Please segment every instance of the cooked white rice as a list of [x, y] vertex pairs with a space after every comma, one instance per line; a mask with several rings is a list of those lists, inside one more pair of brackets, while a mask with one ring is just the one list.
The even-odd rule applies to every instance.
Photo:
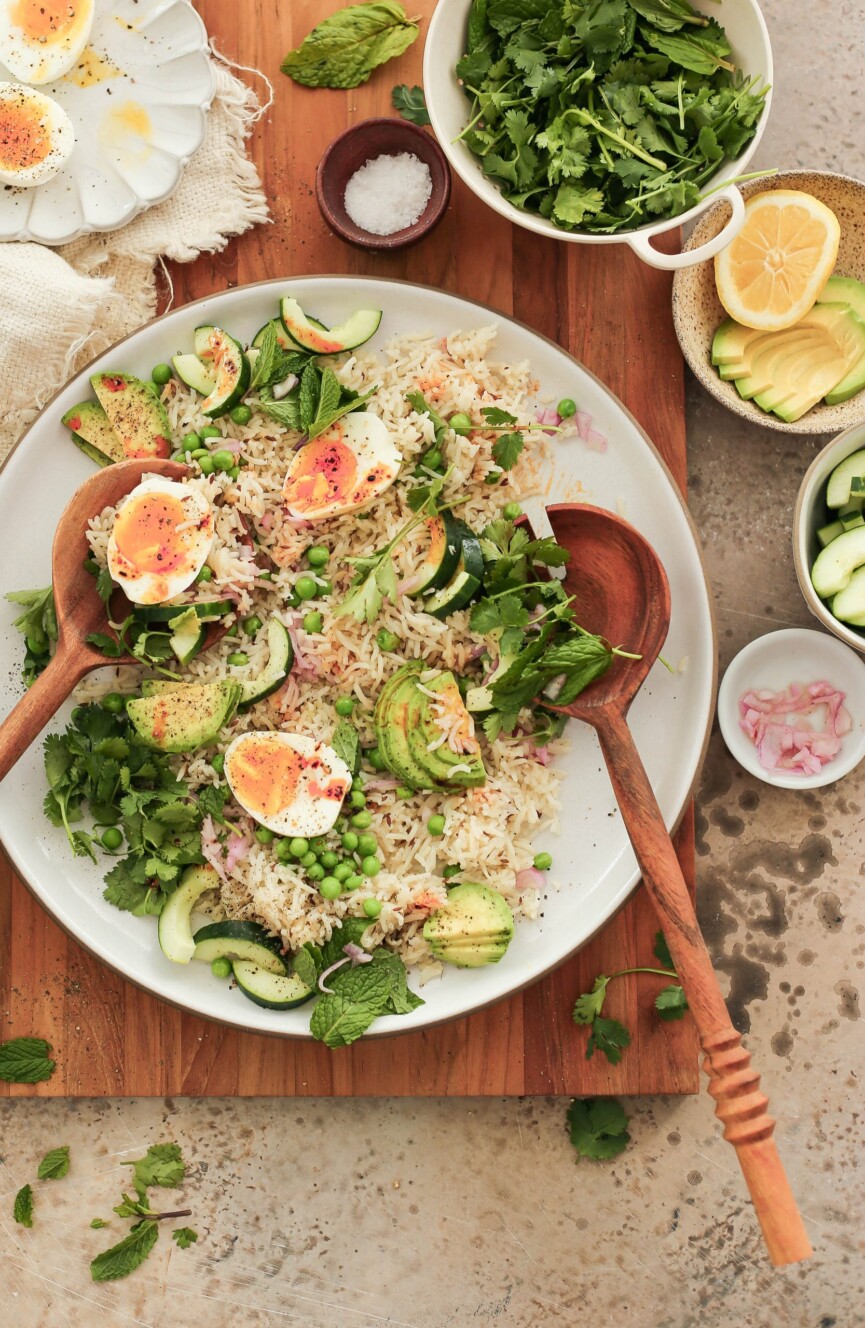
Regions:
[[[386, 604], [372, 626], [332, 612], [345, 596], [354, 572], [346, 558], [371, 552], [386, 543], [411, 515], [403, 486], [395, 485], [368, 509], [301, 530], [282, 514], [281, 485], [298, 437], [257, 412], [245, 427], [217, 420], [225, 437], [242, 442], [246, 465], [235, 482], [223, 474], [189, 480], [214, 504], [216, 536], [208, 561], [214, 578], [203, 588], [207, 598], [228, 594], [237, 600], [238, 616], [278, 614], [290, 627], [300, 650], [293, 672], [276, 694], [229, 722], [219, 751], [243, 730], [282, 729], [329, 741], [337, 724], [334, 701], [349, 694], [356, 700], [354, 718], [365, 746], [373, 745], [372, 707], [384, 681], [407, 660], [422, 658], [432, 667], [463, 672], [481, 638], [470, 631], [468, 610], [437, 621], [406, 596]], [[485, 882], [502, 893], [515, 913], [535, 917], [539, 906], [537, 891], [517, 888], [516, 873], [532, 864], [534, 839], [542, 829], [556, 829], [558, 772], [533, 758], [531, 741], [504, 737], [490, 744], [481, 738], [488, 784], [465, 792], [417, 793], [404, 801], [368, 776], [364, 788], [383, 867], [359, 889], [328, 902], [303, 874], [277, 861], [272, 847], [255, 843], [222, 886], [217, 908], [228, 917], [259, 920], [279, 934], [288, 948], [328, 939], [337, 918], [362, 914], [362, 901], [373, 896], [384, 905], [371, 934], [388, 942], [406, 962], [436, 971], [421, 933], [427, 914], [447, 897], [440, 871], [445, 864], [460, 863], [461, 879]], [[386, 345], [383, 361], [363, 351], [346, 359], [337, 373], [343, 383], [361, 392], [379, 386], [366, 408], [383, 418], [408, 465], [434, 441], [432, 422], [409, 405], [405, 393], [418, 389], [440, 413], [467, 412], [477, 419], [482, 405], [498, 405], [532, 424], [538, 387], [527, 364], [503, 365], [487, 360], [497, 332], [489, 326], [438, 341], [422, 336], [401, 338]], [[458, 515], [477, 531], [530, 486], [544, 436], [528, 433], [524, 458], [498, 487], [484, 484], [496, 435], [475, 431], [470, 438], [448, 435], [446, 460], [453, 473], [445, 496], [467, 498]], [[182, 671], [191, 681], [258, 675], [268, 658], [264, 631], [241, 643], [250, 663], [242, 668], [229, 666], [226, 658], [240, 647], [236, 638], [224, 638]], [[325, 572], [334, 592], [306, 602], [300, 612], [285, 606], [297, 576], [311, 574], [301, 555], [312, 542], [325, 544], [332, 554]], [[198, 395], [174, 380], [163, 391], [175, 439], [210, 422], [200, 414]], [[216, 748], [205, 754], [174, 758], [176, 771], [194, 789], [220, 780], [210, 764]], [[278, 566], [271, 583], [257, 579], [257, 564], [241, 542], [244, 516], [254, 525], [259, 545]], [[106, 509], [92, 522], [89, 537], [95, 556], [104, 564], [115, 509]], [[322, 634], [304, 633], [301, 618], [312, 609], [323, 614]], [[446, 816], [446, 830], [441, 838], [430, 837], [425, 824], [433, 812]], [[413, 551], [410, 545], [394, 553], [399, 575], [409, 575]], [[384, 626], [401, 642], [394, 652], [383, 652], [375, 641]], [[118, 675], [129, 690], [137, 688], [141, 674], [133, 669]], [[102, 690], [118, 686], [116, 676]]]

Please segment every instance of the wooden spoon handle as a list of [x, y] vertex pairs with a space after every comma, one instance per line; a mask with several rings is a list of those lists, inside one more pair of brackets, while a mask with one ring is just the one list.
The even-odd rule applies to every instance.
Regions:
[[9, 714], [0, 726], [0, 781], [4, 778], [49, 721], [80, 679], [95, 666], [92, 655], [88, 658], [77, 649], [65, 650], [61, 644], [53, 659]]
[[768, 1099], [759, 1089], [759, 1077], [729, 1017], [675, 851], [623, 712], [607, 708], [593, 717], [622, 816], [694, 1017], [705, 1055], [703, 1066], [709, 1077], [709, 1091], [716, 1101], [716, 1114], [725, 1125], [724, 1136], [735, 1148], [764, 1235], [772, 1263], [778, 1266], [809, 1258], [812, 1249], [774, 1141], [774, 1121], [767, 1113]]

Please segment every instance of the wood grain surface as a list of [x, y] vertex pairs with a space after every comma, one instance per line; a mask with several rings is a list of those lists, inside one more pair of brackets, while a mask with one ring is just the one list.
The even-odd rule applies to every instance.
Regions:
[[[690, 1094], [698, 1090], [697, 1043], [690, 1020], [664, 1024], [653, 1011], [655, 982], [628, 977], [613, 985], [608, 1012], [628, 1023], [633, 1040], [619, 1067], [598, 1056], [585, 1060], [586, 1033], [570, 1020], [574, 999], [601, 972], [610, 973], [650, 959], [657, 920], [642, 888], [581, 953], [527, 991], [464, 1020], [390, 1039], [363, 1041], [334, 1053], [317, 1044], [242, 1034], [182, 1013], [129, 985], [65, 936], [18, 880], [4, 856], [0, 870], [0, 1028], [3, 1037], [37, 1033], [53, 1042], [58, 1064], [51, 1081], [34, 1086], [0, 1084], [0, 1096], [264, 1095]], [[423, 35], [404, 57], [374, 74], [368, 85], [349, 92], [299, 89], [279, 72], [279, 60], [317, 21], [340, 6], [335, 0], [207, 0], [199, 6], [216, 46], [238, 63], [264, 70], [275, 86], [275, 103], [256, 127], [250, 147], [271, 204], [272, 224], [256, 228], [217, 254], [171, 270], [177, 303], [258, 279], [317, 273], [346, 273], [397, 277], [441, 287], [494, 306], [560, 343], [609, 385], [646, 429], [684, 491], [686, 471], [682, 362], [673, 331], [670, 307], [671, 277], [642, 265], [625, 246], [590, 247], [549, 241], [513, 227], [478, 201], [456, 180], [447, 217], [419, 246], [393, 255], [373, 255], [348, 247], [323, 226], [313, 192], [314, 169], [326, 145], [346, 125], [371, 115], [389, 113], [392, 84], [420, 82]], [[693, 821], [689, 810], [677, 838], [680, 861], [693, 889]], [[435, 0], [418, 0], [411, 10], [428, 18]]]

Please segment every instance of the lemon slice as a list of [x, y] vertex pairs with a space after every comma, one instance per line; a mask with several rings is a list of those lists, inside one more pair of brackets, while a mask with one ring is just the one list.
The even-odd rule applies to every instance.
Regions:
[[811, 310], [836, 263], [841, 228], [836, 216], [827, 206], [806, 192], [779, 190], [760, 193], [747, 200], [745, 223], [731, 243], [715, 257], [715, 278], [720, 301], [732, 319], [753, 329], [777, 331], [791, 326]]

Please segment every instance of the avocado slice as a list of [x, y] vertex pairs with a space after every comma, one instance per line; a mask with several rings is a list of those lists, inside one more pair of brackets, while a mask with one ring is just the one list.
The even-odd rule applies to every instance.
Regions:
[[498, 891], [478, 883], [466, 882], [449, 891], [447, 903], [431, 915], [424, 924], [423, 935], [435, 957], [454, 966], [471, 968], [499, 962], [505, 953], [514, 933], [513, 915], [506, 901]]
[[784, 375], [784, 361], [801, 352], [812, 355], [825, 348], [831, 351], [833, 346], [831, 338], [822, 330], [797, 326], [774, 334], [756, 352], [745, 373], [734, 380], [736, 388], [742, 398], [748, 400], [768, 392], [781, 383], [786, 384], [788, 380]]
[[415, 695], [415, 677], [424, 667], [423, 661], [410, 661], [395, 673], [384, 686], [377, 699], [374, 714], [374, 724], [377, 746], [387, 768], [408, 787], [419, 789], [431, 789], [435, 787], [433, 779], [415, 760], [408, 740], [409, 726], [409, 706]]
[[713, 339], [711, 354], [711, 363], [717, 367], [740, 361], [748, 348], [753, 342], [769, 334], [757, 329], [748, 328], [729, 317], [718, 328]]
[[132, 699], [127, 704], [127, 715], [146, 745], [165, 752], [182, 753], [192, 751], [215, 741], [221, 729], [234, 713], [241, 693], [240, 685], [230, 679], [212, 683], [191, 684], [158, 694]]
[[[479, 749], [465, 753], [457, 753], [445, 742], [441, 743], [442, 731], [436, 723], [430, 697], [415, 684], [413, 697], [409, 704], [409, 741], [417, 763], [430, 774], [437, 784], [460, 787], [478, 787], [486, 784], [486, 772]], [[455, 716], [463, 714], [469, 722], [469, 716], [452, 673], [446, 671], [422, 684], [428, 692], [433, 692], [444, 701]], [[469, 769], [454, 769], [468, 765]], [[431, 749], [433, 743], [440, 744]]]
[[124, 373], [98, 373], [91, 376], [91, 384], [102, 407], [120, 442], [125, 459], [155, 457], [167, 458], [171, 452], [170, 429], [167, 413], [154, 385]]
[[816, 319], [825, 315], [825, 324], [836, 343], [835, 357], [824, 360], [817, 355], [808, 365], [796, 366], [793, 381], [796, 389], [793, 396], [773, 410], [785, 422], [795, 422], [823, 398], [834, 393], [841, 383], [849, 383], [849, 374], [853, 374], [853, 390], [844, 389], [844, 399], [855, 394], [865, 383], [865, 322], [854, 313], [850, 306], [836, 303], [816, 305], [808, 317]]
[[73, 440], [85, 454], [102, 466], [125, 460], [126, 456], [121, 443], [104, 410], [96, 401], [85, 401], [73, 407], [62, 416], [62, 423], [71, 430]]

